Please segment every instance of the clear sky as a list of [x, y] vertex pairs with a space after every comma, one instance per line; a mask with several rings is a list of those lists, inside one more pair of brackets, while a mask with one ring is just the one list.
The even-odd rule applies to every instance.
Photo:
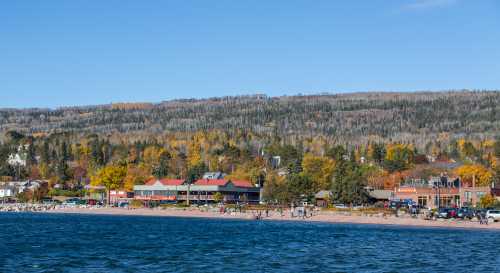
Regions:
[[289, 0], [152, 0], [144, 1], [106, 0], [51, 0], [47, 1], [0, 1], [0, 107], [50, 107], [143, 101], [156, 102], [177, 98], [198, 98], [231, 95], [263, 93], [274, 96], [328, 92], [441, 90], [448, 89], [500, 89], [500, 0], [305, 0], [301, 1]]

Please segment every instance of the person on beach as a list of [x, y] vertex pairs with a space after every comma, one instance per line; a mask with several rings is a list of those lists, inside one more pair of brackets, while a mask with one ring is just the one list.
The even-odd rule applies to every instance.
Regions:
[[488, 225], [488, 219], [486, 219], [485, 215], [483, 213], [479, 213], [478, 216], [480, 223], [481, 224]]

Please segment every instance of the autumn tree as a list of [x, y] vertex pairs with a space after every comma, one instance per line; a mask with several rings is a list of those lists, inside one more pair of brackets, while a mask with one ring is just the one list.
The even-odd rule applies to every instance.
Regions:
[[145, 183], [148, 179], [150, 176], [147, 171], [143, 168], [138, 167], [133, 165], [129, 165], [127, 169], [127, 171], [126, 175], [124, 179], [124, 186], [125, 190], [130, 191], [132, 191], [134, 186], [137, 185], [141, 185]]
[[108, 193], [108, 203], [109, 201], [109, 191], [112, 190], [119, 189], [123, 188], [124, 184], [124, 179], [127, 174], [127, 170], [125, 166], [109, 165], [99, 170], [96, 175], [92, 176], [91, 183], [94, 186], [104, 186]]
[[483, 166], [478, 164], [467, 164], [454, 169], [455, 174], [459, 176], [463, 182], [469, 183], [471, 185], [474, 178], [476, 186], [488, 186], [491, 184], [493, 177], [493, 173], [489, 170]]
[[287, 182], [284, 177], [280, 177], [273, 173], [268, 173], [266, 177], [266, 182], [263, 189], [263, 199], [268, 202], [275, 203], [283, 205], [288, 204], [292, 200], [289, 193], [288, 186]]
[[263, 184], [265, 179], [265, 173], [264, 171], [266, 167], [265, 160], [261, 157], [257, 157], [250, 161], [241, 164], [236, 168], [237, 169], [226, 177], [227, 179], [236, 180], [244, 180], [249, 181], [253, 184]]
[[188, 168], [191, 168], [198, 165], [203, 162], [202, 161], [202, 151], [199, 137], [193, 137], [193, 139], [188, 143], [188, 147], [187, 162]]
[[330, 188], [332, 176], [335, 164], [331, 158], [325, 157], [315, 156], [309, 153], [304, 155], [304, 157], [302, 161], [303, 173], [308, 176], [312, 179], [313, 186], [313, 190], [316, 191], [328, 189]]
[[480, 207], [485, 208], [490, 208], [494, 206], [497, 201], [495, 197], [490, 194], [486, 194], [480, 198], [479, 203]]
[[399, 144], [392, 144], [388, 145], [386, 154], [384, 160], [384, 166], [389, 172], [393, 172], [405, 170], [409, 168], [413, 162], [414, 154], [413, 148], [407, 145]]

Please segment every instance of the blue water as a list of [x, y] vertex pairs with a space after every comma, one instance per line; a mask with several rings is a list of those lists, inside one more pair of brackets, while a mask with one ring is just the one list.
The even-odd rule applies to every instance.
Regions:
[[423, 229], [402, 227], [338, 224], [226, 220], [154, 217], [37, 214], [18, 213], [0, 213], [0, 272], [500, 272], [500, 231], [488, 231], [427, 228]]

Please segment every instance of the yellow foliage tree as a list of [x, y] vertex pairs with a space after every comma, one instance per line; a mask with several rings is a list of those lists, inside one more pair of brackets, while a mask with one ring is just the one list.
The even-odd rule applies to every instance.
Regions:
[[146, 180], [150, 179], [150, 175], [146, 169], [140, 167], [136, 167], [131, 165], [127, 168], [127, 173], [124, 179], [124, 186], [125, 190], [129, 191], [133, 190], [134, 185], [140, 185], [144, 184]]
[[187, 160], [188, 168], [198, 165], [202, 160], [201, 151], [202, 153], [201, 146], [201, 145], [198, 138], [194, 137], [188, 144], [188, 151]]
[[161, 154], [166, 151], [164, 150], [166, 149], [154, 146], [150, 146], [146, 148], [143, 153], [143, 159], [144, 163], [148, 166], [153, 166], [153, 165], [158, 163], [160, 159]]
[[265, 162], [263, 158], [257, 157], [252, 161], [242, 165], [239, 165], [236, 170], [226, 177], [227, 179], [236, 180], [245, 180], [250, 182], [253, 184], [260, 182], [259, 179], [263, 179], [264, 173], [263, 171], [265, 167]]
[[414, 156], [414, 149], [412, 145], [398, 144], [388, 144], [385, 159], [385, 165], [391, 172], [396, 171], [401, 171], [409, 168], [413, 162]]
[[482, 197], [481, 197], [479, 202], [481, 207], [483, 208], [487, 208], [491, 207], [495, 204], [496, 200], [496, 198], [490, 194], [488, 194]]
[[475, 182], [476, 186], [487, 186], [492, 182], [493, 173], [483, 166], [478, 164], [468, 164], [462, 166], [455, 169], [455, 174], [459, 176], [462, 180], [462, 181], [470, 183], [472, 182], [473, 178], [475, 178]]
[[335, 167], [335, 162], [331, 159], [327, 157], [315, 156], [309, 153], [304, 155], [302, 163], [303, 173], [311, 177], [316, 189], [320, 190], [323, 189], [329, 189], [332, 177], [333, 171]]
[[91, 185], [96, 186], [104, 186], [108, 191], [114, 189], [119, 189], [123, 187], [124, 179], [127, 173], [127, 167], [110, 165], [103, 168], [98, 171], [97, 174], [91, 177]]

